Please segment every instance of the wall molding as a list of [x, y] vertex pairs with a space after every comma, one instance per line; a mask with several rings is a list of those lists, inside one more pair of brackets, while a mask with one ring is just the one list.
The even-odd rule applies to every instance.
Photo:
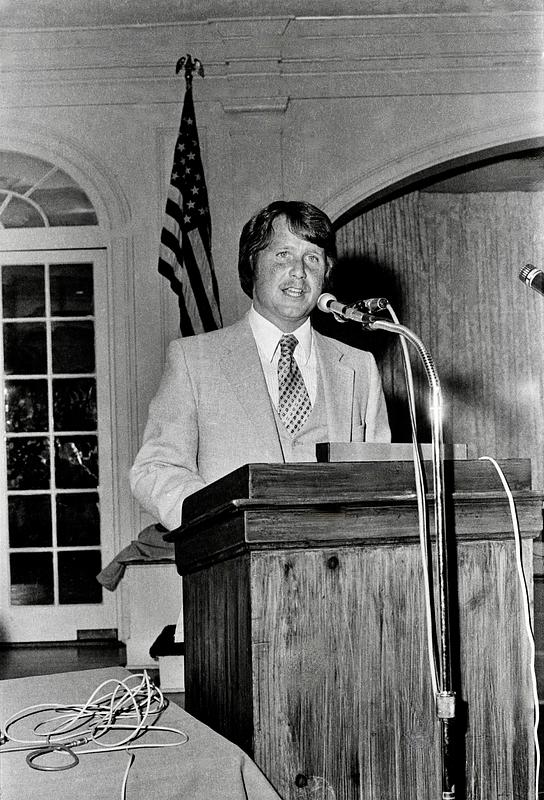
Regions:
[[236, 101], [221, 101], [223, 111], [228, 114], [261, 113], [284, 114], [288, 108], [290, 97], [280, 97], [278, 98], [246, 98]]
[[206, 68], [206, 79], [199, 83], [197, 98], [204, 102], [232, 100], [238, 97], [303, 97], [310, 84], [315, 94], [322, 97], [420, 93], [431, 90], [458, 92], [489, 90], [497, 84], [497, 72], [505, 91], [531, 91], [542, 87], [542, 48], [543, 13], [516, 12], [375, 15], [343, 17], [276, 17], [237, 19], [212, 19], [197, 23], [28, 31], [0, 30], [1, 63], [0, 82], [4, 106], [40, 105], [40, 100], [60, 105], [108, 103], [173, 102], [180, 96], [180, 79], [175, 74], [175, 62], [187, 51], [200, 58]]

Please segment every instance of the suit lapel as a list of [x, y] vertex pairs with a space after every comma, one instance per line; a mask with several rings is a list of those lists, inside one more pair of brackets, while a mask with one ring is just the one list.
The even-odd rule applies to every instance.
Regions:
[[222, 370], [238, 401], [244, 409], [250, 423], [254, 426], [258, 440], [268, 448], [271, 462], [283, 462], [283, 456], [270, 399], [257, 348], [249, 323], [245, 317], [224, 330], [223, 350], [220, 354]]
[[314, 341], [316, 345], [321, 378], [323, 386], [326, 404], [328, 428], [330, 441], [338, 441], [347, 442], [351, 441], [351, 436], [354, 388], [354, 369], [347, 361], [342, 351], [334, 341], [314, 331]]

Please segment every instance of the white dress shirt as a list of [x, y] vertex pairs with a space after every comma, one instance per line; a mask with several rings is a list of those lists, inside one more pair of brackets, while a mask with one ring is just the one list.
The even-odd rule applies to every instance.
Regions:
[[[278, 364], [280, 353], [279, 341], [284, 334], [279, 328], [256, 311], [252, 305], [248, 315], [249, 324], [256, 342], [269, 394], [275, 408], [277, 409], [279, 400], [278, 375]], [[294, 356], [304, 380], [312, 407], [315, 403], [317, 392], [317, 362], [315, 348], [313, 344], [313, 333], [309, 318], [300, 326], [291, 333], [296, 336], [298, 343], [294, 351]]]

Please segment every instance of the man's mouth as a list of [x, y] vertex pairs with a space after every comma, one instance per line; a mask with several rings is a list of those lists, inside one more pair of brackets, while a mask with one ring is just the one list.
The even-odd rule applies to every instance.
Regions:
[[286, 295], [292, 298], [297, 298], [301, 297], [305, 294], [305, 290], [300, 287], [294, 287], [288, 286], [282, 290]]

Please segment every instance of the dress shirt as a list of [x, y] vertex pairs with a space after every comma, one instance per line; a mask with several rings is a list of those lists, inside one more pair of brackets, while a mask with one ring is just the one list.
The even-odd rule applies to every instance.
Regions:
[[[284, 332], [260, 314], [252, 306], [249, 312], [248, 319], [257, 347], [270, 397], [275, 408], [277, 409], [279, 400], [278, 375], [278, 362], [280, 354], [279, 342]], [[298, 343], [293, 353], [304, 380], [312, 407], [315, 403], [317, 392], [317, 363], [315, 347], [313, 345], [313, 333], [309, 318], [300, 326], [291, 333], [296, 336]]]

